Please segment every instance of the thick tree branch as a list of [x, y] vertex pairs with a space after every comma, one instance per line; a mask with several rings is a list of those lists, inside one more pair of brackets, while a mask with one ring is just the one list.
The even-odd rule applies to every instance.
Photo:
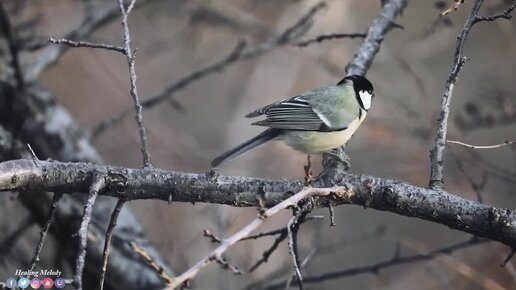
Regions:
[[368, 30], [366, 37], [359, 50], [350, 63], [346, 67], [346, 71], [348, 75], [364, 75], [371, 65], [375, 56], [378, 52], [385, 35], [393, 28], [395, 27], [394, 19], [402, 13], [407, 4], [407, 0], [392, 0], [388, 1], [382, 1], [383, 5], [382, 10], [378, 17], [374, 21]]
[[[346, 71], [347, 75], [365, 75], [379, 50], [384, 37], [395, 25], [394, 19], [402, 13], [407, 4], [407, 0], [391, 0], [389, 1], [382, 1], [382, 10], [368, 30], [365, 38], [359, 50], [355, 55], [350, 63], [346, 67]], [[349, 167], [344, 164], [347, 162], [341, 162], [346, 159], [343, 147], [339, 148], [335, 154], [331, 154], [325, 153], [323, 156], [323, 164], [326, 172], [329, 168], [343, 171], [342, 170], [346, 171]], [[335, 158], [335, 156], [344, 156], [341, 158]]]
[[[38, 167], [30, 160], [15, 160], [0, 163], [0, 190], [42, 190], [62, 193], [87, 192], [94, 172], [107, 172], [106, 185], [107, 191], [100, 194], [129, 199], [158, 199], [175, 202], [203, 202], [223, 204], [239, 207], [255, 207], [263, 203], [268, 207], [276, 205], [302, 189], [303, 185], [300, 181], [277, 180], [246, 177], [219, 176], [215, 179], [203, 174], [186, 173], [147, 168], [135, 169], [97, 165], [84, 163], [68, 163], [40, 161]], [[378, 178], [366, 175], [357, 175], [347, 174], [329, 180], [321, 179], [313, 183], [314, 187], [323, 187], [342, 186], [348, 188], [350, 193], [345, 195], [317, 198], [313, 201], [315, 207], [326, 207], [330, 201], [334, 205], [353, 204], [436, 222], [461, 231], [500, 242], [512, 247], [516, 247], [516, 211], [512, 210], [487, 206], [443, 191], [414, 186], [400, 181]], [[262, 199], [257, 197], [260, 191], [265, 192]]]

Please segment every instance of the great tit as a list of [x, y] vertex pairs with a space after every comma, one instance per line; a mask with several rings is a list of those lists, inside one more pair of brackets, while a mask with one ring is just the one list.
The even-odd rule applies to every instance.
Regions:
[[350, 75], [341, 80], [336, 86], [329, 86], [306, 92], [298, 96], [274, 103], [249, 113], [244, 117], [251, 118], [265, 115], [266, 119], [251, 124], [269, 128], [253, 138], [224, 153], [212, 161], [211, 165], [215, 167], [270, 140], [281, 140], [291, 147], [304, 153], [309, 154], [325, 152], [343, 145], [349, 140], [365, 118], [374, 97], [372, 84], [364, 77], [357, 75]]

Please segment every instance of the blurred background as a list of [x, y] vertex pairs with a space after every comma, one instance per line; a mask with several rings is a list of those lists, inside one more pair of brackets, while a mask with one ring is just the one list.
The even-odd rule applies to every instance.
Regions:
[[[200, 173], [207, 172], [214, 157], [260, 132], [244, 115], [261, 106], [317, 87], [334, 84], [345, 76], [345, 67], [363, 41], [359, 38], [346, 38], [316, 43], [304, 48], [286, 44], [267, 49], [262, 55], [238, 61], [189, 84], [143, 114], [153, 166], [169, 170]], [[427, 187], [429, 176], [429, 150], [432, 146], [443, 88], [450, 70], [457, 37], [471, 8], [470, 0], [445, 18], [438, 15], [454, 1], [410, 1], [397, 23], [403, 26], [388, 33], [367, 75], [374, 85], [377, 98], [366, 120], [346, 148], [351, 160], [351, 173], [401, 180], [419, 186]], [[137, 48], [136, 67], [139, 94], [143, 100], [161, 93], [165, 88], [196, 71], [224, 60], [242, 39], [247, 43], [244, 51], [264, 46], [294, 24], [318, 2], [310, 0], [284, 1], [264, 0], [260, 1], [238, 0], [203, 1], [155, 0], [141, 5], [130, 14], [129, 21], [133, 47]], [[515, 138], [516, 62], [516, 21], [501, 20], [476, 24], [467, 40], [464, 54], [469, 58], [454, 89], [449, 126], [449, 139], [480, 145], [500, 143]], [[305, 276], [370, 264], [392, 257], [398, 244], [402, 255], [422, 253], [468, 239], [468, 235], [437, 224], [354, 206], [336, 207], [336, 227], [330, 229], [328, 211], [315, 212], [326, 219], [307, 222], [300, 231], [300, 252], [302, 257], [313, 254], [303, 270]], [[381, 271], [305, 285], [307, 289], [515, 289], [516, 272], [511, 261], [504, 269], [498, 266], [509, 250], [498, 243], [486, 243], [426, 261], [392, 267]], [[37, 82], [51, 92], [87, 132], [132, 106], [126, 58], [113, 51], [73, 48], [39, 76]], [[204, 204], [183, 204], [149, 200], [131, 202], [129, 206], [143, 225], [145, 233], [176, 273], [182, 273], [215, 246], [201, 234], [205, 228], [220, 236], [229, 236], [255, 217], [256, 210]], [[479, 185], [484, 204], [515, 208], [516, 163], [514, 145], [492, 150], [474, 150], [456, 145], [447, 145], [445, 179], [447, 191], [471, 199], [478, 199], [473, 183]], [[116, 1], [33, 0], [29, 1], [5, 1], [14, 26], [33, 21], [31, 35], [34, 39], [63, 36], [80, 25], [86, 9], [102, 10]], [[306, 156], [278, 143], [269, 143], [220, 167], [220, 174], [279, 178], [302, 179]], [[380, 1], [334, 0], [314, 16], [312, 25], [292, 42], [310, 39], [320, 34], [365, 32], [381, 10]], [[195, 289], [244, 289], [252, 284], [257, 289], [264, 289], [275, 281], [285, 280], [293, 271], [287, 247], [284, 242], [268, 261], [254, 272], [238, 276], [213, 265], [202, 270], [191, 286]], [[107, 164], [131, 167], [142, 166], [138, 132], [132, 115], [90, 140]], [[27, 252], [30, 258], [37, 243], [40, 227], [31, 227], [0, 261], [0, 279], [27, 262], [16, 258]], [[231, 263], [247, 271], [275, 239], [265, 239], [239, 243], [226, 254]], [[27, 215], [27, 210], [18, 204], [16, 195], [3, 195], [0, 210], [0, 241], [19, 226]], [[114, 44], [122, 44], [121, 20], [117, 18], [102, 26], [84, 40]], [[56, 257], [58, 243], [51, 239], [43, 252], [41, 266], [68, 268], [65, 261]], [[486, 16], [504, 10], [515, 1], [486, 0], [481, 13]], [[283, 227], [291, 214], [286, 212], [268, 221], [261, 231]], [[31, 63], [45, 47], [20, 54], [22, 62]], [[319, 155], [315, 160], [317, 173], [321, 168]]]

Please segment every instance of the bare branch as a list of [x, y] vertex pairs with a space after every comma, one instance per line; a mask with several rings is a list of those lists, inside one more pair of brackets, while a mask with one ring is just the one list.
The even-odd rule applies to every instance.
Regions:
[[111, 242], [113, 231], [116, 226], [117, 221], [120, 213], [126, 201], [125, 199], [119, 199], [112, 213], [108, 228], [105, 236], [103, 256], [103, 261], [100, 276], [99, 285], [98, 289], [103, 290], [104, 286], [105, 273], [106, 273], [108, 261], [109, 256], [111, 247]]
[[297, 206], [298, 202], [311, 195], [324, 196], [330, 195], [332, 193], [341, 195], [349, 192], [344, 188], [340, 188], [337, 187], [333, 188], [305, 188], [291, 197], [288, 198], [262, 213], [245, 227], [230, 237], [222, 241], [219, 246], [184, 273], [174, 278], [173, 283], [169, 284], [167, 289], [174, 289], [181, 286], [186, 282], [192, 280], [201, 269], [213, 261], [214, 257], [220, 257], [230, 247], [243, 238], [249, 235], [263, 223], [265, 219], [276, 214], [286, 208], [292, 206]]
[[221, 257], [212, 257], [212, 260], [216, 262], [218, 264], [225, 270], [229, 270], [235, 275], [242, 275], [243, 273], [239, 268], [230, 264], [225, 258]]
[[312, 44], [316, 43], [320, 43], [327, 40], [332, 40], [336, 39], [349, 38], [353, 39], [356, 38], [364, 38], [366, 37], [366, 33], [334, 33], [330, 34], [327, 34], [319, 35], [314, 38], [302, 41], [299, 41], [293, 44], [294, 46], [301, 47], [306, 47]]
[[514, 144], [516, 144], [516, 140], [507, 140], [502, 143], [498, 144], [490, 145], [473, 145], [465, 143], [460, 141], [450, 140], [446, 140], [447, 143], [449, 143], [461, 145], [469, 148], [476, 149], [493, 149], [498, 148], [509, 145]]
[[58, 39], [54, 38], [49, 38], [49, 42], [53, 44], [63, 44], [67, 45], [71, 47], [80, 47], [97, 48], [114, 51], [125, 54], [125, 50], [123, 47], [112, 45], [98, 43], [94, 43], [83, 41], [75, 41], [62, 38]]
[[[0, 163], [0, 191], [25, 190], [51, 191], [64, 193], [87, 192], [93, 172], [107, 172], [108, 180], [106, 187], [110, 189], [100, 194], [129, 199], [160, 199], [164, 201], [197, 203], [208, 202], [243, 207], [255, 207], [262, 203], [267, 207], [273, 206], [290, 197], [292, 192], [301, 190], [304, 186], [301, 181], [276, 180], [245, 177], [218, 176], [216, 180], [203, 174], [184, 173], [150, 168], [135, 169], [96, 165], [88, 163], [68, 163], [39, 161], [39, 168], [30, 160], [14, 160]], [[314, 187], [344, 186], [349, 189], [349, 195], [314, 198], [314, 207], [326, 207], [330, 201], [335, 205], [353, 204], [431, 221], [481, 237], [499, 241], [511, 247], [516, 244], [516, 211], [512, 210], [487, 206], [444, 191], [414, 186], [403, 182], [364, 175], [346, 174], [332, 177], [328, 180], [320, 179], [313, 183]], [[257, 198], [260, 191], [264, 192], [262, 198]]]
[[510, 252], [500, 265], [501, 267], [505, 267], [507, 264], [513, 257], [516, 252], [513, 248]]
[[[346, 67], [346, 71], [348, 75], [364, 75], [371, 65], [375, 56], [378, 52], [385, 35], [393, 28], [395, 27], [394, 19], [401, 14], [407, 4], [407, 0], [391, 0], [389, 1], [382, 1], [382, 10], [371, 26], [369, 28], [366, 36], [359, 50], [355, 55], [350, 63]], [[343, 147], [337, 149], [335, 154], [327, 153], [323, 154], [323, 165], [326, 173], [330, 170], [328, 169], [339, 171], [347, 171], [349, 166], [349, 162], [345, 162], [348, 158], [346, 160]], [[336, 158], [336, 156], [343, 156], [343, 158]]]
[[401, 14], [407, 4], [407, 0], [392, 0], [388, 1], [382, 1], [383, 3], [382, 11], [367, 31], [367, 35], [359, 50], [350, 63], [346, 67], [346, 71], [348, 75], [364, 75], [371, 65], [375, 56], [378, 52], [385, 35], [393, 28], [396, 27], [394, 19]]
[[249, 273], [254, 271], [261, 265], [267, 262], [270, 257], [276, 250], [281, 243], [282, 242], [287, 238], [288, 232], [287, 233], [287, 228], [284, 228], [284, 229], [269, 248], [265, 251], [263, 253], [260, 259], [256, 261], [254, 265], [249, 269]]
[[298, 208], [298, 212], [292, 217], [287, 225], [288, 246], [290, 255], [291, 255], [294, 268], [295, 275], [297, 279], [299, 290], [303, 290], [303, 281], [301, 272], [300, 268], [299, 257], [298, 249], [297, 236], [299, 229], [300, 223], [308, 213], [308, 209], [304, 207], [302, 208]]
[[444, 157], [443, 157], [445, 146], [447, 132], [448, 120], [450, 109], [450, 104], [454, 86], [457, 81], [458, 76], [467, 58], [462, 55], [463, 50], [466, 39], [470, 31], [474, 24], [479, 11], [484, 0], [475, 0], [474, 4], [461, 32], [458, 37], [451, 71], [447, 80], [441, 102], [440, 116], [438, 122], [438, 127], [434, 142], [434, 146], [430, 152], [431, 172], [429, 186], [434, 189], [444, 189], [443, 168]]
[[[141, 104], [145, 109], [150, 109], [162, 103], [163, 101], [170, 100], [174, 93], [183, 89], [197, 81], [213, 73], [221, 71], [229, 66], [234, 64], [240, 61], [253, 59], [263, 55], [278, 47], [286, 45], [301, 36], [311, 24], [311, 21], [315, 14], [327, 5], [323, 2], [319, 2], [296, 22], [295, 24], [288, 28], [282, 33], [258, 46], [244, 51], [245, 43], [240, 42], [230, 54], [222, 60], [192, 73], [191, 74], [168, 86], [160, 93], [152, 97], [144, 99]], [[110, 119], [106, 120], [95, 126], [91, 133], [92, 137], [96, 137], [106, 130], [112, 127], [130, 115], [132, 109], [127, 109]], [[182, 107], [176, 100], [174, 105], [181, 109]]]
[[164, 267], [157, 262], [153, 260], [152, 256], [147, 253], [144, 248], [143, 248], [139, 246], [135, 243], [130, 241], [130, 245], [133, 251], [140, 255], [145, 261], [159, 276], [165, 283], [166, 285], [170, 285], [172, 282], [174, 278], [172, 278], [170, 274], [164, 269]]
[[[82, 39], [111, 21], [117, 17], [118, 13], [118, 5], [112, 5], [103, 9], [99, 9], [92, 15], [87, 15], [79, 26], [75, 29], [66, 34], [66, 35], [62, 38], [72, 40]], [[31, 82], [37, 79], [42, 72], [48, 67], [53, 64], [68, 50], [69, 46], [63, 45], [56, 46], [51, 46], [46, 48], [43, 52], [39, 54], [37, 60], [26, 70], [25, 80]]]
[[148, 150], [148, 146], [145, 128], [143, 124], [142, 107], [139, 100], [136, 82], [136, 78], [135, 63], [134, 54], [131, 48], [131, 41], [129, 29], [128, 24], [128, 15], [134, 6], [136, 0], [132, 0], [126, 12], [123, 1], [124, 0], [118, 0], [120, 8], [122, 15], [122, 22], [124, 33], [124, 48], [129, 68], [130, 74], [130, 83], [131, 87], [130, 92], [133, 99], [134, 104], [134, 108], [136, 113], [135, 119], [138, 127], [141, 145], [141, 149], [143, 157], [143, 163], [144, 167], [150, 167], [151, 165], [150, 156]]
[[54, 219], [54, 217], [57, 207], [58, 202], [62, 198], [63, 194], [61, 193], [54, 193], [51, 206], [48, 213], [47, 220], [47, 221], [41, 232], [40, 240], [39, 241], [34, 255], [32, 260], [30, 269], [32, 273], [40, 259], [39, 257], [45, 240], [47, 234]]
[[[340, 270], [333, 271], [317, 275], [304, 277], [303, 283], [320, 283], [325, 281], [363, 274], [376, 274], [383, 269], [404, 264], [434, 259], [436, 257], [443, 254], [451, 254], [456, 251], [464, 249], [488, 242], [488, 240], [483, 240], [474, 238], [445, 247], [431, 251], [425, 254], [417, 254], [403, 257], [395, 253], [392, 258], [370, 265], [358, 267], [354, 267]], [[283, 282], [266, 287], [269, 290], [282, 289], [285, 283]]]
[[501, 13], [490, 16], [484, 16], [486, 17], [481, 16], [477, 16], [474, 21], [475, 23], [485, 21], [494, 21], [500, 18], [506, 19], [508, 20], [512, 19], [512, 14], [511, 16], [512, 11], [516, 8], [516, 3], [514, 3], [514, 4]]
[[104, 174], [99, 172], [95, 172], [93, 176], [89, 190], [89, 194], [87, 202], [84, 208], [84, 212], [83, 217], [80, 228], [78, 232], [79, 240], [79, 249], [76, 262], [74, 281], [75, 286], [77, 290], [82, 290], [82, 279], [86, 253], [87, 238], [89, 225], [91, 221], [93, 206], [97, 197], [99, 193], [104, 187], [105, 183]]
[[455, 0], [455, 3], [448, 8], [440, 14], [440, 16], [444, 16], [447, 15], [452, 12], [457, 10], [465, 1], [466, 0]]

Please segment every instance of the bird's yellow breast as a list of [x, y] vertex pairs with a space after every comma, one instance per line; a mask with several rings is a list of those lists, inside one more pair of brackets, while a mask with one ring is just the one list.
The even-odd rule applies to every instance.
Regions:
[[361, 117], [352, 121], [346, 129], [341, 131], [328, 132], [306, 131], [289, 131], [283, 135], [282, 139], [288, 146], [307, 154], [312, 154], [325, 152], [343, 145], [349, 140], [358, 128], [365, 118], [365, 111]]

